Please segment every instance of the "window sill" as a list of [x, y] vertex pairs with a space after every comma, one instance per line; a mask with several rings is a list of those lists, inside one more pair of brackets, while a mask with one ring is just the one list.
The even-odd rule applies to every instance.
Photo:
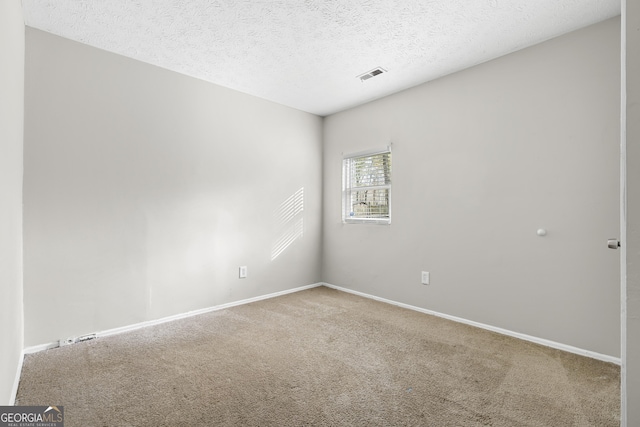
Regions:
[[343, 223], [346, 224], [360, 224], [381, 225], [390, 225], [392, 220], [388, 219], [343, 219]]

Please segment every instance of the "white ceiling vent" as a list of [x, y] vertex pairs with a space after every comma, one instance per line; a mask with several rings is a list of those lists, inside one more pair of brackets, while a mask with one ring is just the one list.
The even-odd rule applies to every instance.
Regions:
[[386, 70], [381, 67], [376, 68], [356, 77], [358, 78], [363, 82], [371, 78], [386, 72], [388, 71]]

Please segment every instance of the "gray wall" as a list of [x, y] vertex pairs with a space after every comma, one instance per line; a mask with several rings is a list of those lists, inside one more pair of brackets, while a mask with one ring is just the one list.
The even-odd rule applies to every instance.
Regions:
[[[404, 303], [608, 355], [620, 357], [619, 252], [606, 249], [606, 238], [619, 235], [620, 19], [615, 18], [392, 96], [325, 118], [324, 185], [323, 281]], [[393, 167], [392, 224], [388, 226], [347, 225], [341, 224], [341, 155], [384, 146], [393, 141]], [[431, 286], [420, 285], [420, 270], [431, 271]], [[540, 226], [549, 230], [546, 238], [535, 235]]]
[[0, 405], [5, 405], [9, 403], [23, 344], [22, 254], [22, 196], [23, 148], [24, 75], [25, 30], [20, 1], [2, 0], [0, 4], [0, 202], [0, 386]]
[[627, 222], [626, 239], [623, 235], [623, 244], [626, 244], [627, 288], [627, 308], [623, 313], [626, 317], [626, 335], [622, 337], [626, 340], [626, 364], [627, 410], [628, 426], [640, 426], [640, 357], [640, 3], [636, 1], [626, 1], [626, 98], [626, 128], [627, 158], [626, 166], [627, 176]]
[[[64, 337], [99, 331], [280, 291], [320, 281], [321, 184], [322, 118], [57, 37], [28, 27], [26, 33], [24, 231], [25, 346], [47, 343]], [[238, 280], [238, 266], [248, 265], [249, 278]], [[272, 260], [279, 242], [289, 246]]]

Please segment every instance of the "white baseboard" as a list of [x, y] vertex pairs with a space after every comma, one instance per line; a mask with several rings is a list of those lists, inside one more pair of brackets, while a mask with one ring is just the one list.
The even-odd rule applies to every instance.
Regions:
[[23, 351], [24, 355], [29, 354], [35, 353], [46, 350], [56, 348], [59, 346], [59, 342], [57, 341], [55, 342], [54, 342], [43, 344], [32, 346], [26, 347]]
[[286, 290], [264, 295], [214, 306], [162, 318], [121, 327], [107, 330], [95, 333], [97, 337], [104, 337], [121, 333], [168, 322], [224, 309], [272, 298], [309, 289], [323, 285], [323, 283], [317, 283]]
[[621, 365], [621, 359], [616, 357], [611, 356], [548, 340], [504, 329], [454, 316], [449, 315], [426, 309], [402, 303], [334, 285], [327, 283], [322, 283], [322, 285], [330, 288], [386, 303], [427, 314], [432, 315], [465, 324], [513, 337], [545, 346], [614, 364]]
[[[402, 303], [327, 283], [321, 282], [313, 284], [246, 299], [201, 309], [153, 320], [138, 323], [95, 333], [97, 337], [105, 337], [185, 318], [272, 298], [313, 288], [323, 286], [408, 309], [480, 328], [560, 350], [588, 357], [610, 363], [621, 365], [621, 359], [611, 356], [540, 338], [477, 322]], [[24, 355], [59, 347], [59, 341], [27, 347], [23, 350], [18, 368], [11, 398], [10, 405], [14, 404], [23, 363]]]
[[15, 404], [18, 389], [22, 370], [25, 353], [23, 349], [20, 356], [17, 367], [15, 378], [8, 405], [13, 407]]
[[[96, 337], [104, 337], [118, 334], [143, 328], [194, 316], [250, 303], [272, 298], [313, 288], [318, 287], [323, 285], [323, 283], [317, 283], [308, 285], [246, 299], [223, 304], [219, 305], [191, 311], [157, 319], [106, 330], [95, 333]], [[23, 354], [29, 354], [59, 347], [59, 341], [33, 346], [24, 349]]]

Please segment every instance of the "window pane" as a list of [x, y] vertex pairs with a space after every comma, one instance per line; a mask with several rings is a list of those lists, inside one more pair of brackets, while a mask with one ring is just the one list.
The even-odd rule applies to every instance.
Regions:
[[351, 187], [366, 187], [390, 184], [391, 158], [390, 153], [382, 153], [377, 155], [352, 158], [350, 164], [351, 169], [350, 174], [352, 180]]
[[369, 190], [351, 191], [351, 210], [349, 215], [351, 219], [376, 218], [389, 218], [389, 189], [375, 189]]
[[345, 158], [343, 162], [343, 221], [358, 220], [386, 223], [390, 222], [391, 165], [391, 152], [386, 152]]

